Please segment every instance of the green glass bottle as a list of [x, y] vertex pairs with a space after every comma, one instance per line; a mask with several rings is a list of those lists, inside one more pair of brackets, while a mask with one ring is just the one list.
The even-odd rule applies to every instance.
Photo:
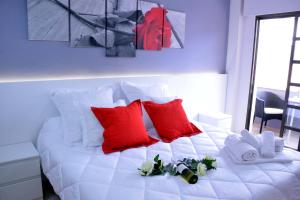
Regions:
[[197, 183], [198, 179], [198, 176], [192, 171], [184, 164], [183, 163], [179, 163], [177, 166], [177, 171], [184, 180], [190, 184], [194, 184]]

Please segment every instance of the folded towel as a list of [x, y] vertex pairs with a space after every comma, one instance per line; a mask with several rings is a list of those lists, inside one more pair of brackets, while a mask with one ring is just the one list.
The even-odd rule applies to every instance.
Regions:
[[241, 139], [242, 141], [247, 143], [254, 147], [255, 149], [259, 150], [261, 145], [261, 143], [259, 139], [253, 134], [248, 131], [248, 130], [245, 129], [241, 131], [241, 137], [242, 135]]
[[[275, 137], [275, 152], [278, 153], [282, 152], [284, 148], [284, 139], [279, 137]], [[261, 135], [257, 135], [255, 136], [258, 141], [259, 141], [261, 147], [262, 139]]]
[[274, 133], [270, 131], [265, 131], [261, 134], [261, 138], [262, 144], [260, 150], [261, 155], [266, 158], [274, 158], [275, 156], [275, 140]]
[[275, 137], [275, 152], [282, 152], [284, 147], [284, 139], [279, 137]]
[[240, 137], [236, 135], [229, 135], [225, 140], [224, 144], [234, 156], [237, 160], [244, 161], [252, 161], [256, 160], [259, 156], [259, 154], [257, 150], [255, 148], [248, 144], [241, 141]]
[[292, 157], [291, 157], [289, 152], [286, 150], [277, 154], [276, 155], [274, 158], [267, 158], [259, 157], [255, 160], [251, 161], [245, 161], [236, 159], [236, 158], [233, 154], [229, 149], [228, 147], [225, 147], [223, 148], [226, 153], [231, 159], [234, 163], [239, 164], [250, 164], [267, 163], [288, 163], [293, 161]]

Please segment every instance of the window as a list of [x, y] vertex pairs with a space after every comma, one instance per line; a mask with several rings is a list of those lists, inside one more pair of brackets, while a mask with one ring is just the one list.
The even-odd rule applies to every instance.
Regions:
[[260, 21], [259, 33], [258, 50], [257, 54], [256, 75], [256, 86], [261, 88], [265, 88], [279, 90], [286, 90], [287, 79], [288, 77], [288, 72], [290, 61], [290, 57], [293, 34], [294, 28], [294, 18], [293, 17], [289, 18], [267, 19]]
[[298, 21], [297, 32], [297, 37], [300, 37], [300, 21]]
[[[277, 135], [282, 136], [286, 138], [285, 145], [300, 150], [300, 141], [299, 137], [300, 129], [300, 12], [286, 13], [267, 15], [257, 17], [256, 25], [255, 52], [253, 60], [254, 61], [252, 71], [251, 83], [247, 117], [246, 128], [252, 127], [253, 132], [264, 129], [273, 131]], [[274, 115], [274, 120], [263, 127], [263, 122], [270, 121], [264, 117], [265, 115], [258, 114], [255, 109], [265, 112], [265, 107], [262, 108], [254, 104], [257, 102], [256, 94], [266, 102], [267, 107], [277, 109], [278, 114]], [[275, 104], [270, 103], [269, 99], [277, 99]], [[257, 117], [261, 121], [256, 121]], [[267, 97], [266, 93], [271, 94]], [[280, 100], [280, 98], [285, 100]]]
[[296, 41], [295, 45], [295, 49], [294, 60], [300, 60], [300, 41]]

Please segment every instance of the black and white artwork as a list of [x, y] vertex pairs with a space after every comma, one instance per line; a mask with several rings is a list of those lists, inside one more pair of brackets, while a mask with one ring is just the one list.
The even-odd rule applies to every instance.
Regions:
[[185, 38], [185, 29], [186, 15], [184, 12], [180, 12], [168, 9], [166, 15], [166, 19], [170, 22], [171, 28], [171, 43], [169, 47], [170, 48], [178, 48], [182, 49], [184, 48]]
[[[28, 28], [28, 40], [38, 40], [61, 41], [69, 41], [69, 30], [68, 9], [62, 9], [60, 5], [54, 0], [27, 0], [27, 6]], [[68, 0], [59, 0], [61, 4], [66, 6], [68, 8]]]
[[107, 5], [107, 10], [112, 10], [114, 2], [114, 0], [70, 0], [70, 11], [71, 15], [70, 20], [71, 42], [71, 47], [105, 47], [105, 36], [106, 18], [105, 13]]
[[138, 9], [138, 0], [117, 0], [115, 6], [112, 10], [108, 9], [106, 13], [106, 57], [136, 57], [136, 32], [135, 28], [138, 20], [142, 20], [141, 17], [142, 17], [141, 13]]
[[184, 48], [185, 32], [185, 25], [186, 17], [185, 13], [171, 10], [158, 3], [149, 2], [144, 0], [27, 0], [28, 20], [28, 40], [69, 41], [71, 47], [96, 47], [105, 48], [105, 53], [107, 57], [136, 57], [136, 50], [161, 50], [164, 48]]

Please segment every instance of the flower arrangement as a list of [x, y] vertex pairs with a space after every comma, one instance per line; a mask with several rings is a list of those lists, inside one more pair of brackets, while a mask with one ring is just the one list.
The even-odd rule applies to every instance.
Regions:
[[207, 171], [211, 170], [215, 170], [217, 167], [217, 162], [215, 158], [209, 156], [205, 156], [202, 160], [198, 160], [191, 158], [184, 158], [183, 160], [179, 160], [176, 162], [172, 162], [164, 166], [164, 162], [159, 158], [159, 154], [154, 157], [153, 161], [149, 160], [143, 163], [141, 167], [141, 168], [138, 169], [141, 176], [150, 176], [163, 175], [167, 173], [168, 173], [173, 176], [177, 176], [180, 175], [177, 170], [177, 166], [178, 162], [183, 164], [193, 172], [199, 176], [205, 176]]
[[160, 175], [165, 174], [165, 169], [163, 163], [163, 161], [159, 159], [159, 155], [156, 155], [154, 159], [153, 158], [154, 162], [150, 160], [147, 161], [143, 163], [140, 169], [137, 169], [140, 171], [140, 175], [145, 176], [149, 176]]

